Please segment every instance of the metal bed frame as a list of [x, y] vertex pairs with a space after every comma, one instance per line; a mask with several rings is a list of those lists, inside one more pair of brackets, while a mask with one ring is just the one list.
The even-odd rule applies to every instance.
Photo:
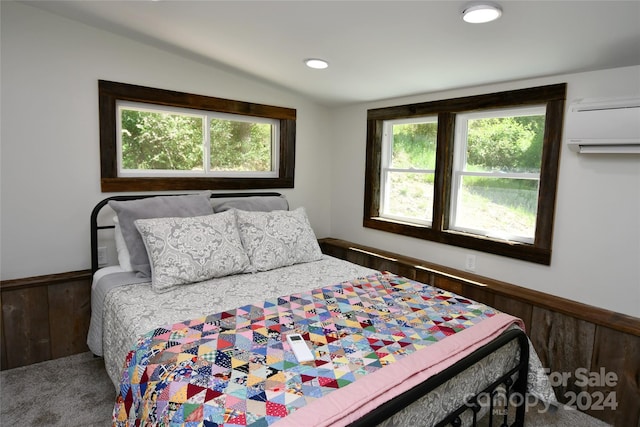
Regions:
[[[438, 423], [436, 427], [452, 426], [457, 427], [463, 425], [462, 414], [471, 412], [472, 426], [477, 427], [478, 417], [483, 405], [479, 398], [489, 396], [488, 425], [493, 426], [495, 421], [499, 427], [524, 427], [529, 355], [528, 337], [520, 328], [507, 331], [491, 342], [413, 388], [388, 401], [351, 424], [350, 427], [366, 427], [375, 425], [392, 416], [415, 401], [433, 391], [438, 387], [509, 343], [516, 340], [519, 348], [519, 360], [516, 366], [496, 379], [488, 386], [476, 394]], [[114, 225], [98, 226], [98, 213], [111, 200], [121, 201], [132, 200], [158, 196], [155, 194], [151, 195], [130, 195], [109, 197], [99, 202], [92, 211], [90, 221], [92, 274], [99, 270], [98, 257], [98, 231], [106, 229], [114, 229]], [[212, 193], [210, 198], [230, 198], [256, 196], [281, 196], [281, 193], [273, 192]], [[502, 391], [504, 407], [496, 408], [495, 402]], [[507, 406], [515, 400], [512, 413]], [[515, 395], [519, 399], [510, 399]]]
[[[468, 411], [472, 411], [472, 426], [477, 426], [479, 412], [482, 408], [482, 404], [479, 400], [481, 396], [490, 396], [488, 416], [488, 425], [493, 427], [494, 419], [499, 422], [499, 427], [516, 426], [524, 426], [525, 410], [524, 397], [526, 393], [527, 384], [529, 353], [528, 339], [525, 333], [520, 329], [512, 329], [502, 334], [494, 340], [448, 368], [433, 376], [417, 386], [390, 400], [350, 425], [350, 427], [362, 427], [371, 426], [390, 417], [413, 402], [426, 395], [450, 379], [456, 376], [484, 358], [512, 341], [517, 339], [520, 352], [520, 359], [516, 366], [498, 378], [483, 390], [479, 392], [437, 424], [436, 427], [452, 426], [457, 427], [462, 425], [462, 414]], [[496, 402], [495, 398], [500, 387], [504, 387], [505, 402], [509, 403], [513, 394], [522, 397], [515, 408], [515, 419], [509, 425], [509, 412], [507, 407], [499, 407], [500, 414], [495, 417]], [[514, 382], [513, 378], [517, 372], [517, 377]]]

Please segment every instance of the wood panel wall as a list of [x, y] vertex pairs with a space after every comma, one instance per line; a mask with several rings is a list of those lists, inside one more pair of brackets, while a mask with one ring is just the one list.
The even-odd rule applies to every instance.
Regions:
[[8, 369], [88, 351], [86, 339], [89, 326], [91, 305], [91, 271], [82, 271], [12, 280], [0, 282], [1, 316], [0, 366], [2, 370]]
[[[324, 253], [378, 270], [388, 271], [460, 294], [523, 319], [532, 343], [544, 366], [554, 375], [571, 375], [566, 381], [558, 381], [554, 389], [559, 400], [563, 403], [569, 403], [610, 424], [621, 427], [640, 426], [640, 319], [481, 276], [381, 250], [337, 239], [328, 238], [319, 240]], [[604, 404], [600, 410], [596, 404], [601, 395], [613, 397], [618, 404], [615, 410]], [[614, 385], [607, 385], [590, 374], [597, 373], [600, 380], [602, 372], [618, 376]]]

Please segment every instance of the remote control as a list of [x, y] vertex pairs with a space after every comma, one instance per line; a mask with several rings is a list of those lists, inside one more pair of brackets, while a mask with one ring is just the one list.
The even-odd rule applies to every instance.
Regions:
[[285, 336], [298, 362], [305, 362], [314, 360], [314, 356], [308, 347], [306, 343], [300, 334], [290, 334]]

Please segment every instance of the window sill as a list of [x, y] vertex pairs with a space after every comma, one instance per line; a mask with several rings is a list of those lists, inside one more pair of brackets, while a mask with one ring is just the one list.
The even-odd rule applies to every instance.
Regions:
[[478, 236], [451, 230], [436, 230], [429, 227], [411, 224], [404, 222], [394, 221], [382, 217], [364, 218], [363, 224], [364, 228], [370, 228], [410, 237], [451, 245], [521, 260], [550, 266], [551, 258], [551, 251], [526, 243], [501, 240], [484, 236]]

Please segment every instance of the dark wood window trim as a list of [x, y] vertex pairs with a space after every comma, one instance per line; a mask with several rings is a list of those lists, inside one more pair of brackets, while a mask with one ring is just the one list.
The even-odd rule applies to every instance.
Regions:
[[[553, 226], [566, 91], [566, 83], [481, 95], [367, 110], [367, 138], [363, 226], [370, 228], [519, 259], [549, 266], [551, 259]], [[449, 210], [451, 191], [455, 114], [472, 111], [535, 105], [546, 104], [546, 117], [535, 237], [533, 244], [506, 241], [448, 230]], [[438, 124], [433, 222], [431, 227], [415, 225], [386, 219], [379, 216], [381, 183], [380, 178], [383, 121], [388, 120], [416, 117], [437, 114]]]
[[[296, 110], [288, 108], [237, 101], [107, 81], [99, 80], [100, 153], [101, 161], [101, 188], [103, 192], [144, 191], [183, 190], [225, 190], [283, 188], [294, 188], [296, 120]], [[117, 172], [116, 100], [122, 100], [212, 111], [249, 116], [277, 119], [280, 123], [279, 160], [278, 178], [182, 177], [118, 177]]]

